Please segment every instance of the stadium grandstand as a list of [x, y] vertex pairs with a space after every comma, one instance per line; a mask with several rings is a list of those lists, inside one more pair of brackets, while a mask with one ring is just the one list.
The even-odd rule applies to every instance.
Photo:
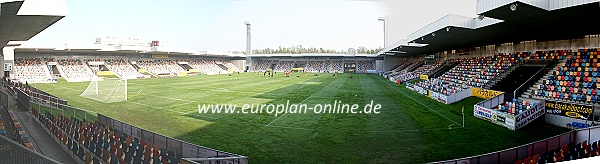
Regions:
[[[596, 11], [600, 8], [600, 2], [591, 0], [567, 1], [545, 0], [477, 0], [476, 18], [453, 15], [443, 17], [376, 53], [337, 52], [331, 53], [282, 53], [272, 52], [255, 54], [173, 49], [161, 46], [159, 42], [128, 38], [102, 37], [87, 45], [66, 44], [59, 47], [21, 45], [18, 41], [26, 41], [66, 16], [66, 3], [51, 0], [47, 2], [31, 1], [33, 6], [56, 5], [52, 10], [27, 14], [19, 13], [27, 7], [23, 1], [2, 2], [0, 22], [15, 22], [8, 25], [0, 25], [0, 40], [4, 69], [0, 98], [0, 163], [167, 163], [171, 164], [204, 163], [244, 164], [249, 163], [440, 163], [540, 164], [573, 161], [594, 162], [600, 160], [600, 32]], [[324, 101], [334, 108], [343, 101], [365, 105], [362, 115], [336, 114], [330, 109], [328, 114], [283, 114], [274, 116], [267, 114], [205, 114], [200, 104], [242, 103], [289, 104], [291, 100], [299, 104], [315, 105]], [[378, 106], [388, 113], [377, 115], [366, 109]]]

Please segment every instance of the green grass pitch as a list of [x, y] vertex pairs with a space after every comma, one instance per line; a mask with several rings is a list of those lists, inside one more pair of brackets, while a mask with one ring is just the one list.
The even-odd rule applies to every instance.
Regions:
[[[83, 98], [79, 96], [90, 83], [76, 83], [34, 84], [31, 85], [68, 100], [70, 105], [103, 114], [136, 126], [172, 137], [207, 147], [247, 156], [252, 163], [419, 163], [466, 157], [505, 149], [539, 140], [562, 133], [568, 130], [543, 123], [543, 118], [517, 131], [512, 131], [474, 117], [472, 113], [474, 104], [483, 100], [472, 97], [450, 105], [442, 104], [418, 94], [379, 76], [370, 74], [338, 74], [337, 78], [329, 74], [300, 74], [301, 78], [291, 77], [284, 77], [282, 73], [269, 78], [251, 73], [244, 73], [230, 76], [224, 75], [132, 80], [128, 81], [128, 101], [106, 104]], [[199, 114], [197, 105], [206, 104], [238, 104], [238, 110], [245, 104], [285, 104], [288, 99], [292, 103], [303, 103], [309, 106], [331, 103], [337, 100], [343, 103], [363, 105], [373, 100], [375, 104], [381, 104], [380, 114], [315, 114], [309, 110], [306, 114], [284, 114], [276, 117], [272, 114]], [[464, 105], [465, 111], [465, 128], [462, 127], [461, 109]], [[62, 112], [54, 111], [54, 114], [63, 113], [68, 116], [72, 115], [72, 109]], [[93, 120], [93, 115], [87, 114], [87, 118]], [[80, 119], [84, 113], [76, 113]]]

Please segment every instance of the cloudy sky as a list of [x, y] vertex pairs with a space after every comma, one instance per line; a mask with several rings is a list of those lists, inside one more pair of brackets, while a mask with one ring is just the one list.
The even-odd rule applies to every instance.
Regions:
[[150, 40], [159, 40], [162, 46], [194, 50], [224, 51], [245, 50], [246, 28], [243, 21], [250, 21], [252, 25], [252, 41], [253, 49], [266, 48], [274, 48], [281, 46], [303, 45], [305, 47], [322, 47], [331, 49], [342, 50], [352, 47], [364, 46], [370, 48], [377, 48], [383, 46], [383, 23], [376, 19], [382, 16], [388, 17], [388, 44], [395, 42], [422, 27], [448, 14], [455, 14], [475, 17], [475, 0], [318, 0], [175, 0], [171, 1], [147, 0], [102, 0], [68, 0], [68, 9], [67, 16], [30, 40], [32, 44], [56, 45], [69, 44], [94, 44], [95, 38], [109, 36]]

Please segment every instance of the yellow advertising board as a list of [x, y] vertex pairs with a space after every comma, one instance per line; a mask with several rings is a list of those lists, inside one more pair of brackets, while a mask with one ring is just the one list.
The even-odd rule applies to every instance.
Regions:
[[197, 72], [195, 73], [200, 72], [198, 69], [189, 69], [188, 73], [189, 72]]
[[147, 72], [146, 69], [139, 69], [138, 71], [141, 73], [146, 73]]
[[97, 75], [102, 76], [116, 75], [111, 71], [99, 71], [98, 70]]
[[428, 80], [428, 75], [424, 74], [421, 74], [420, 77], [420, 79], [424, 80]]
[[179, 72], [178, 76], [180, 77], [184, 77], [187, 76], [187, 72]]
[[489, 99], [497, 96], [504, 93], [504, 92], [492, 90], [483, 89], [481, 88], [473, 87], [472, 90], [472, 96], [473, 96], [485, 99]]
[[169, 58], [169, 56], [167, 55], [153, 55], [153, 58]]

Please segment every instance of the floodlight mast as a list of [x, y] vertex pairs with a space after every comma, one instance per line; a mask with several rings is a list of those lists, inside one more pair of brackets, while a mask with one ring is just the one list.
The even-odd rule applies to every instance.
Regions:
[[384, 38], [384, 43], [383, 47], [384, 49], [387, 45], [387, 24], [386, 20], [387, 22], [387, 17], [380, 17], [379, 16], [378, 21], [382, 21], [384, 25], [383, 24]]
[[244, 23], [247, 27], [247, 32], [246, 55], [246, 70], [248, 71], [251, 66], [251, 58], [250, 56], [252, 52], [251, 51], [251, 23], [249, 21], [245, 21]]

